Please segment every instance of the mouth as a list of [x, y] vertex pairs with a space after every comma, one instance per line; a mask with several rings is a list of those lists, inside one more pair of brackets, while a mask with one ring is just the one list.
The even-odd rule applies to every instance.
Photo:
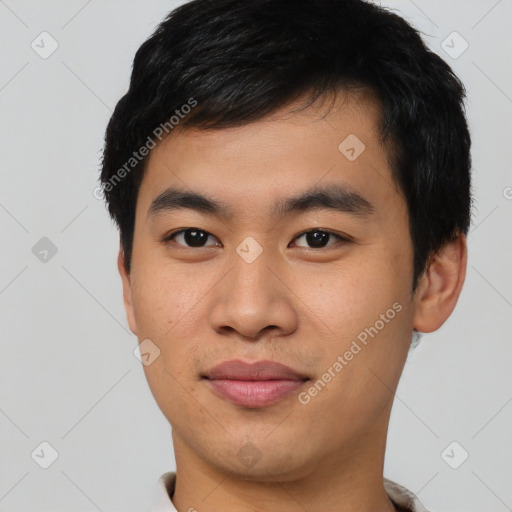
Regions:
[[253, 408], [269, 406], [278, 402], [301, 388], [310, 378], [280, 363], [269, 361], [259, 361], [251, 364], [240, 360], [230, 360], [216, 366], [201, 376], [212, 392], [238, 406]]

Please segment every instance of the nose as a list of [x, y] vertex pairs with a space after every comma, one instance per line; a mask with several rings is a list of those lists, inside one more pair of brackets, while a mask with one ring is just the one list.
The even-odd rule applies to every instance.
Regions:
[[215, 331], [222, 334], [235, 333], [242, 338], [257, 341], [263, 336], [267, 335], [277, 336], [289, 334], [298, 328], [298, 314], [293, 302], [294, 294], [286, 284], [287, 279], [282, 266], [265, 250], [257, 259], [249, 263], [237, 254], [230, 260], [231, 267], [229, 272], [216, 288], [212, 297], [213, 301], [210, 317], [210, 324]]

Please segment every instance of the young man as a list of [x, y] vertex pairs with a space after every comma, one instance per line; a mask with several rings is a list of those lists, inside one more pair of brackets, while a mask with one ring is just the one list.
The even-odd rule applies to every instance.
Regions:
[[425, 47], [416, 31], [398, 16], [362, 0], [196, 0], [176, 8], [136, 53], [129, 91], [118, 103], [107, 130], [101, 179], [109, 210], [120, 229], [119, 266], [129, 327], [139, 340], [147, 380], [157, 403], [171, 425], [177, 471], [164, 474], [159, 481], [157, 510], [213, 512], [426, 511], [417, 498], [405, 488], [383, 477], [386, 436], [394, 396], [414, 334], [437, 330], [453, 312], [465, 278], [466, 240], [470, 216], [470, 138], [463, 109], [464, 89], [447, 64]]

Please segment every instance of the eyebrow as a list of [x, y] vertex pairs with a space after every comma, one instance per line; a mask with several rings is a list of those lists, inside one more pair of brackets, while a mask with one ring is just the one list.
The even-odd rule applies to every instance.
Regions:
[[[346, 187], [335, 184], [321, 186], [317, 186], [297, 196], [279, 199], [273, 206], [272, 214], [282, 218], [296, 212], [303, 212], [315, 210], [332, 210], [350, 214], [361, 217], [366, 217], [374, 212], [374, 208], [371, 203], [364, 198], [358, 193]], [[155, 216], [160, 213], [181, 209], [190, 209], [203, 213], [229, 219], [233, 217], [233, 210], [226, 204], [199, 193], [171, 187], [156, 197], [152, 202], [148, 211], [148, 216]]]

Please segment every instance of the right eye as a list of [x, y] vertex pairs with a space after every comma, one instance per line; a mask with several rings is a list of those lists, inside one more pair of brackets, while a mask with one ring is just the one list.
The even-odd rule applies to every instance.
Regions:
[[[202, 230], [198, 228], [187, 228], [185, 229], [177, 230], [170, 234], [165, 237], [163, 241], [166, 242], [172, 241], [178, 245], [184, 246], [190, 248], [200, 248], [205, 247], [205, 243], [209, 237], [217, 238], [212, 235], [206, 231]], [[180, 239], [185, 243], [181, 243], [176, 240]], [[218, 243], [213, 245], [219, 245]]]

